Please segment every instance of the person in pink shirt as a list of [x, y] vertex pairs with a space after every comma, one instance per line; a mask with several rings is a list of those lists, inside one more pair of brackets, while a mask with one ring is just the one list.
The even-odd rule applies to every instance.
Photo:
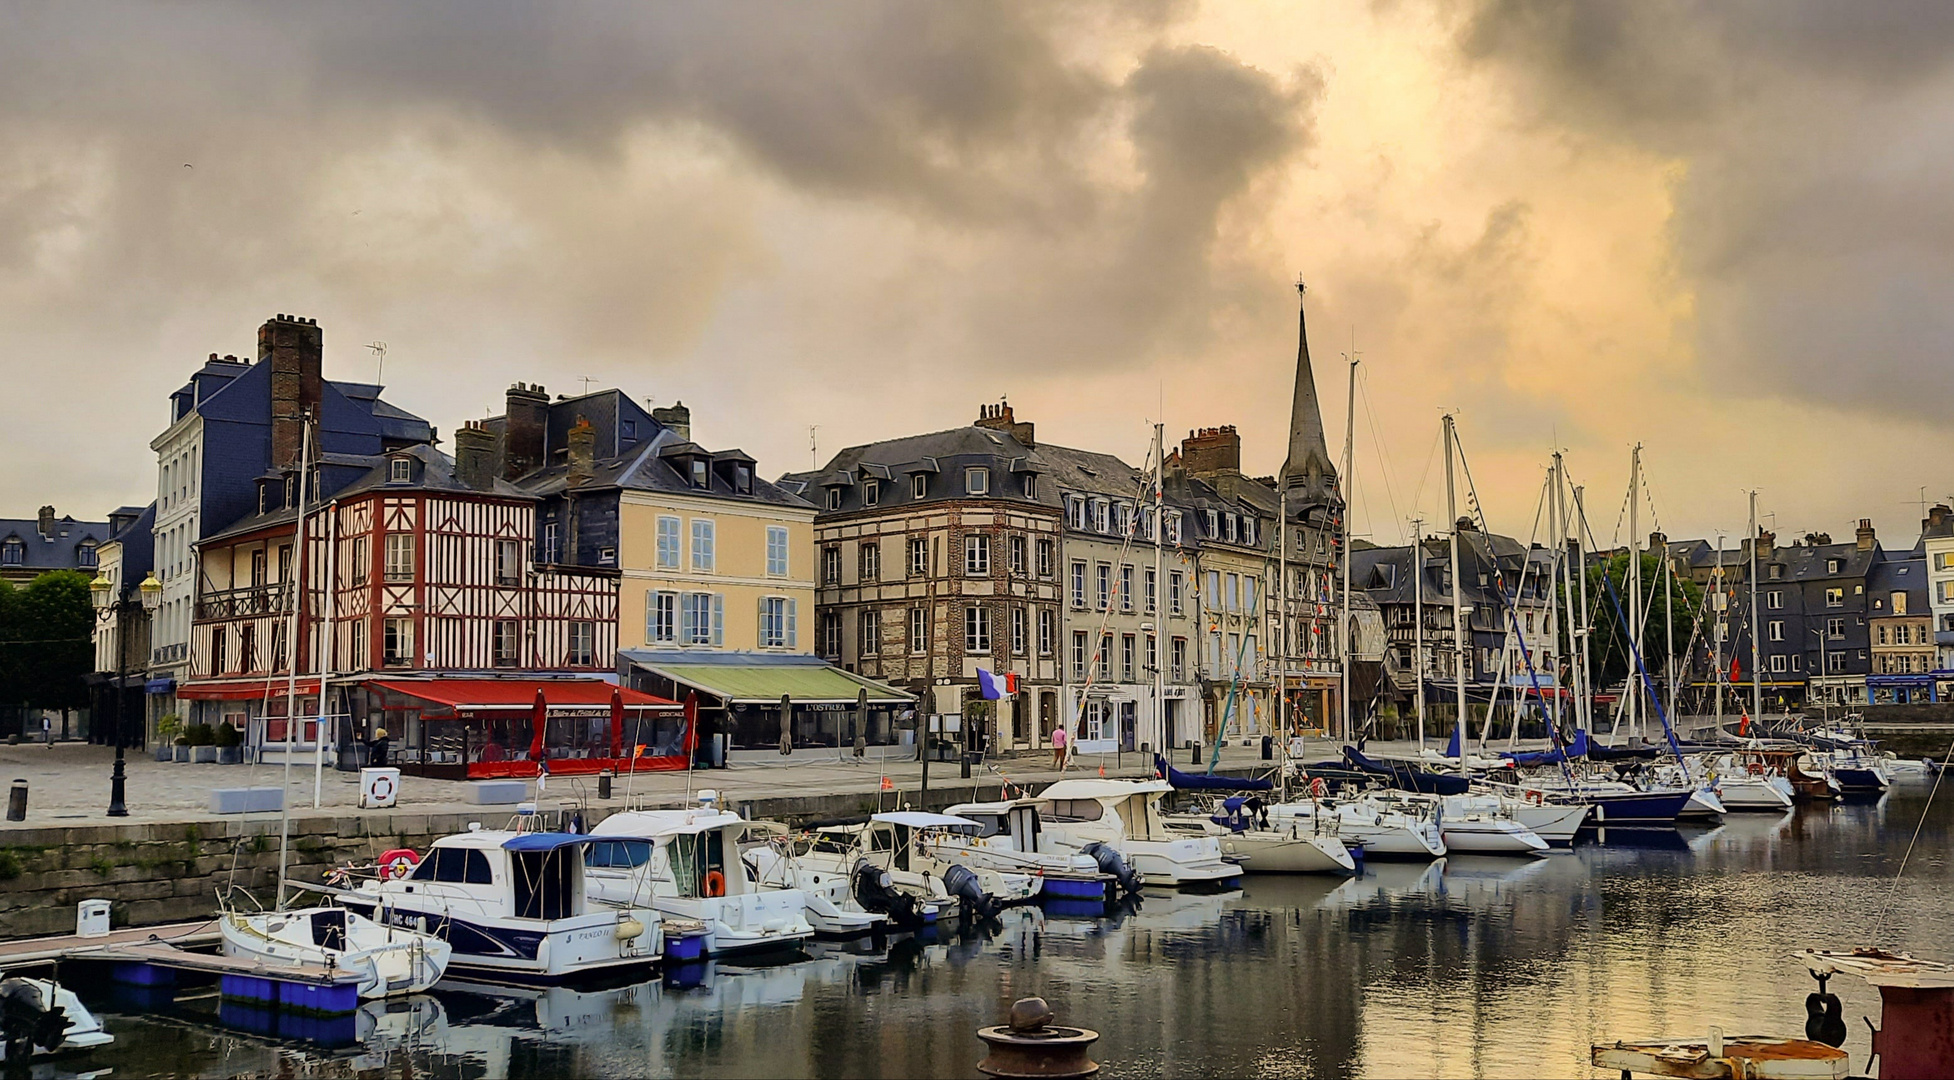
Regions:
[[1054, 729], [1051, 735], [1051, 742], [1053, 754], [1053, 767], [1063, 771], [1066, 767], [1067, 733], [1062, 726]]

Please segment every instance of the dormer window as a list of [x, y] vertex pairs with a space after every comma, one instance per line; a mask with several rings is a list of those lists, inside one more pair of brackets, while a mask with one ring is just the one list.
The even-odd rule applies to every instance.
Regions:
[[749, 465], [742, 463], [735, 466], [734, 473], [734, 485], [736, 493], [743, 494], [752, 494], [752, 470]]
[[1026, 473], [1023, 479], [1023, 494], [1026, 499], [1036, 500], [1038, 496], [1037, 474], [1033, 473]]
[[1783, 567], [1782, 564], [1771, 564], [1769, 567], [1769, 578], [1774, 579], [1781, 579]]
[[865, 481], [863, 487], [863, 505], [868, 506], [875, 506], [879, 504], [880, 480], [871, 478]]
[[1840, 561], [1836, 559], [1828, 559], [1826, 565], [1828, 574], [1838, 574], [1840, 567]]
[[1219, 515], [1217, 511], [1213, 509], [1205, 510], [1207, 536], [1218, 538], [1220, 534]]
[[842, 505], [843, 493], [841, 487], [830, 487], [827, 492], [827, 509], [831, 510], [839, 510]]
[[25, 545], [16, 538], [9, 538], [0, 548], [0, 564], [9, 565], [20, 565], [24, 563]]
[[411, 465], [409, 459], [402, 457], [398, 457], [389, 460], [388, 483], [404, 483], [409, 481], [411, 477]]
[[93, 543], [84, 543], [77, 549], [77, 564], [82, 567], [95, 567], [97, 563], [96, 548]]
[[702, 459], [693, 459], [691, 463], [691, 483], [694, 488], [706, 489], [710, 487], [708, 463]]
[[989, 469], [981, 467], [973, 467], [965, 469], [966, 495], [983, 495], [988, 494]]
[[928, 496], [928, 473], [916, 473], [912, 479], [912, 494], [915, 499], [922, 499]]

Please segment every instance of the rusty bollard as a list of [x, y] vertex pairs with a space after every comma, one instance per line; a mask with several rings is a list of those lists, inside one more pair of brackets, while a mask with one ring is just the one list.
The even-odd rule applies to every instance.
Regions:
[[976, 1067], [984, 1075], [1003, 1078], [1064, 1078], [1093, 1076], [1101, 1067], [1089, 1058], [1088, 1052], [1100, 1035], [1094, 1030], [1054, 1025], [1055, 1013], [1041, 997], [1019, 999], [1013, 1006], [1006, 1025], [979, 1028], [976, 1035], [989, 1046], [988, 1056]]

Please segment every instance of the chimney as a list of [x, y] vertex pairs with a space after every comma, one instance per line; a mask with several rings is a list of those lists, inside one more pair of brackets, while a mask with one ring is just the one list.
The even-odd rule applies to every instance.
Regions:
[[652, 413], [653, 419], [682, 440], [691, 441], [690, 415], [689, 409], [681, 401], [677, 401], [674, 406], [653, 408]]
[[589, 481], [594, 475], [595, 428], [584, 417], [579, 416], [567, 434], [568, 468], [567, 480], [570, 486], [578, 486]]
[[322, 333], [314, 320], [280, 314], [261, 325], [259, 332], [258, 361], [270, 364], [271, 467], [294, 469], [300, 464], [305, 414], [317, 417], [323, 395], [322, 360]]
[[1855, 537], [1856, 550], [1861, 551], [1871, 551], [1876, 544], [1876, 533], [1869, 518], [1859, 519]]
[[1191, 475], [1205, 479], [1219, 475], [1240, 475], [1241, 440], [1235, 426], [1230, 425], [1191, 431], [1181, 445], [1181, 455], [1186, 471]]
[[1667, 545], [1667, 536], [1661, 531], [1652, 531], [1649, 535], [1647, 549], [1652, 552], [1665, 552]]
[[502, 437], [503, 479], [514, 480], [545, 465], [546, 437], [550, 401], [542, 385], [512, 384], [507, 392]]
[[1458, 532], [1463, 533], [1472, 532], [1476, 531], [1476, 526], [1473, 519], [1467, 516], [1463, 516], [1458, 518], [1455, 524], [1455, 528]]
[[1006, 400], [998, 404], [980, 406], [980, 414], [973, 426], [1006, 432], [1027, 448], [1035, 448], [1035, 429], [1032, 423], [1015, 421], [1014, 412]]
[[37, 526], [39, 532], [44, 540], [51, 541], [55, 538], [55, 532], [56, 514], [55, 507], [48, 505], [39, 508]]
[[1928, 515], [1922, 522], [1922, 528], [1923, 532], [1929, 529], [1944, 526], [1954, 514], [1954, 509], [1944, 504], [1937, 504], [1928, 511]]
[[455, 433], [454, 471], [457, 481], [471, 490], [488, 491], [493, 489], [495, 477], [494, 457], [495, 441], [493, 434], [476, 421], [466, 421]]
[[1769, 561], [1775, 558], [1776, 549], [1774, 532], [1760, 528], [1756, 539], [1757, 557], [1760, 562]]

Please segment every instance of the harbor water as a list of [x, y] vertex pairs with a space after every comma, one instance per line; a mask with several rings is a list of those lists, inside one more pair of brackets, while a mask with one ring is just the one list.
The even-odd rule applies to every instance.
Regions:
[[[1613, 832], [1546, 859], [1454, 857], [1436, 864], [1372, 863], [1360, 878], [1249, 877], [1240, 891], [1209, 895], [1149, 891], [1139, 908], [1100, 918], [1026, 907], [984, 932], [871, 946], [814, 946], [803, 960], [714, 965], [646, 984], [603, 990], [514, 990], [442, 985], [429, 995], [363, 1010], [351, 1045], [336, 1049], [240, 1030], [264, 1019], [220, 1014], [214, 998], [186, 1000], [161, 1016], [103, 1007], [118, 1044], [74, 1065], [119, 1076], [254, 1074], [449, 1077], [819, 1076], [971, 1077], [983, 1052], [973, 1030], [1001, 1020], [1013, 999], [1038, 994], [1054, 1004], [1062, 1021], [1102, 1032], [1094, 1053], [1106, 1076], [1394, 1077], [1399, 1076], [1591, 1076], [1590, 1043], [1723, 1031], [1801, 1036], [1812, 979], [1790, 954], [1804, 947], [1880, 946], [1954, 959], [1954, 874], [1948, 859], [1954, 791], [1942, 791], [1923, 821], [1930, 781], [1904, 782], [1878, 802], [1800, 808], [1790, 815], [1732, 815], [1719, 827]], [[1869, 1036], [1860, 1015], [1880, 1016], [1876, 991], [1840, 976], [1854, 1071], [1865, 1071]], [[1896, 888], [1895, 875], [1919, 825], [1917, 842]]]

